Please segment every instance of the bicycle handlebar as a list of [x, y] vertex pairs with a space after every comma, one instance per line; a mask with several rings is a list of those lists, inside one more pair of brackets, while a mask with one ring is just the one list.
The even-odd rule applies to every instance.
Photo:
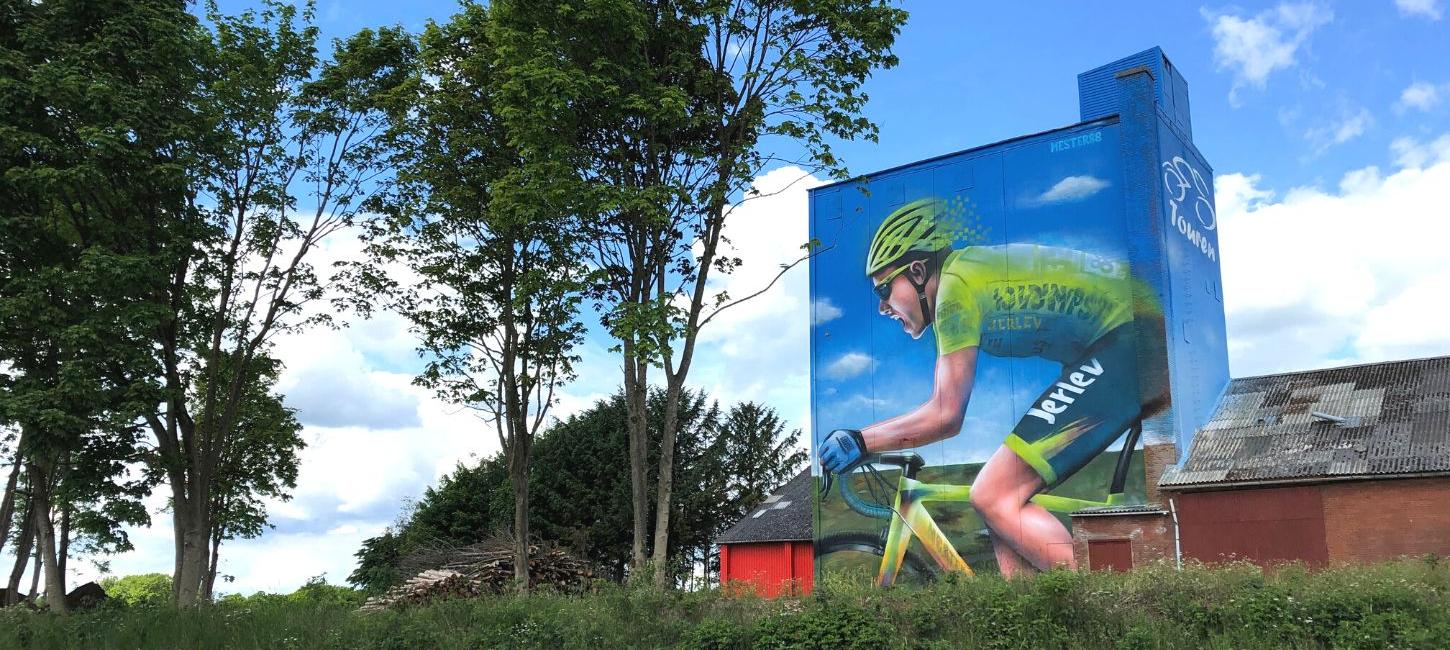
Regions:
[[[1079, 508], [1103, 505], [1112, 505], [1121, 502], [1132, 457], [1142, 429], [1142, 421], [1133, 422], [1126, 434], [1123, 449], [1118, 458], [1106, 501], [1100, 502], [1041, 494], [1035, 495], [1032, 499], [1052, 511], [1071, 512]], [[840, 473], [844, 475], [861, 467], [875, 464], [892, 465], [898, 467], [906, 478], [915, 479], [917, 474], [925, 465], [924, 458], [913, 452], [869, 453]], [[850, 509], [864, 516], [881, 519], [891, 519], [892, 507], [870, 503], [855, 493], [844, 479], [839, 482], [838, 490]], [[837, 476], [830, 472], [823, 472], [823, 480], [819, 495], [823, 499], [828, 496]]]
[[[856, 463], [847, 468], [840, 474], [845, 474], [859, 467], [872, 464], [894, 465], [900, 468], [906, 478], [915, 478], [918, 472], [925, 466], [925, 462], [920, 455], [912, 452], [890, 452], [888, 453], [866, 454]], [[892, 513], [891, 507], [868, 503], [848, 487], [848, 481], [842, 479], [839, 484], [839, 492], [850, 509], [864, 516], [881, 519], [889, 519]], [[824, 472], [821, 498], [827, 497], [836, 477], [831, 472]]]

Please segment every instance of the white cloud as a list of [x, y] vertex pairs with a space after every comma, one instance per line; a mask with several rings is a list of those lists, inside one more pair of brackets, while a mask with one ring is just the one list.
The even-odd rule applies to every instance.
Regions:
[[1250, 18], [1231, 13], [1213, 13], [1205, 8], [1200, 12], [1210, 24], [1215, 43], [1214, 56], [1219, 69], [1232, 71], [1235, 78], [1229, 97], [1233, 105], [1239, 105], [1238, 93], [1246, 85], [1261, 88], [1265, 86], [1268, 78], [1274, 71], [1294, 67], [1297, 63], [1297, 55], [1313, 32], [1333, 19], [1332, 11], [1314, 4], [1304, 3], [1300, 4], [1280, 3], [1275, 9], [1262, 12]]
[[414, 426], [418, 423], [418, 397], [405, 387], [411, 382], [411, 375], [374, 370], [346, 333], [326, 330], [286, 338], [280, 341], [273, 353], [287, 365], [278, 384], [288, 406], [297, 409], [299, 420], [305, 424], [323, 426], [363, 426], [380, 429], [393, 429]]
[[827, 364], [823, 370], [823, 374], [828, 378], [839, 380], [845, 379], [859, 375], [867, 371], [872, 367], [873, 359], [868, 355], [858, 352], [849, 352]]
[[309, 578], [321, 575], [331, 584], [346, 584], [346, 578], [356, 567], [355, 554], [365, 539], [381, 534], [387, 523], [379, 521], [356, 521], [325, 532], [291, 533], [271, 532], [258, 539], [222, 545], [219, 573], [236, 576], [235, 582], [217, 584], [217, 592], [248, 594], [259, 591], [286, 593], [294, 590]]
[[821, 298], [814, 301], [812, 305], [812, 325], [820, 325], [838, 318], [843, 315], [843, 311], [837, 306], [832, 303], [829, 298]]
[[1280, 200], [1259, 187], [1260, 177], [1231, 174], [1220, 175], [1216, 182], [1222, 238], [1224, 286], [1233, 373], [1238, 376], [1330, 365], [1450, 353], [1450, 330], [1442, 326], [1449, 314], [1439, 298], [1450, 277], [1442, 242], [1450, 238], [1450, 220], [1444, 219], [1443, 187], [1450, 186], [1450, 138], [1450, 134], [1428, 144], [1404, 139], [1396, 152], [1403, 161], [1405, 151], [1415, 151], [1414, 159], [1388, 175], [1373, 166], [1347, 173], [1333, 192], [1311, 187], [1290, 189]]
[[[724, 311], [702, 329], [688, 383], [704, 390], [724, 406], [747, 400], [764, 403], [776, 409], [791, 428], [809, 429], [809, 358], [812, 311], [818, 323], [839, 316], [839, 307], [828, 303], [810, 304], [808, 265], [803, 262], [784, 274], [768, 292]], [[797, 167], [787, 166], [756, 177], [754, 187], [760, 194], [732, 208], [723, 233], [729, 242], [726, 254], [743, 259], [743, 265], [727, 276], [712, 278], [710, 289], [739, 299], [763, 289], [781, 271], [781, 265], [793, 262], [805, 254], [801, 247], [808, 241], [808, 189], [824, 182]]]
[[1421, 16], [1429, 19], [1433, 21], [1438, 21], [1443, 15], [1439, 0], [1395, 0], [1395, 3], [1402, 15], [1409, 16]]
[[1375, 120], [1367, 108], [1361, 107], [1357, 109], [1345, 108], [1337, 118], [1320, 124], [1307, 130], [1304, 137], [1315, 146], [1316, 153], [1322, 153], [1332, 147], [1349, 141], [1365, 133]]
[[855, 394], [841, 401], [841, 405], [847, 408], [883, 408], [890, 403], [885, 399], [863, 394]]
[[1273, 198], [1274, 192], [1256, 187], [1262, 180], [1260, 175], [1222, 174], [1215, 179], [1215, 197], [1217, 213], [1236, 213], [1255, 209], [1262, 203]]
[[1367, 355], [1374, 358], [1403, 358], [1450, 352], [1450, 334], [1444, 324], [1450, 321], [1450, 302], [1445, 301], [1446, 287], [1450, 287], [1450, 268], [1426, 276], [1399, 294], [1390, 298], [1367, 315], [1363, 328], [1356, 341], [1357, 346]]
[[1347, 172], [1341, 179], [1338, 186], [1341, 195], [1353, 195], [1372, 191], [1384, 182], [1380, 169], [1375, 165], [1364, 168]]
[[1403, 168], [1420, 168], [1439, 160], [1450, 159], [1450, 134], [1446, 134], [1430, 142], [1421, 142], [1409, 137], [1398, 138], [1391, 143], [1391, 149], [1395, 156], [1397, 165]]
[[1109, 183], [1105, 180], [1086, 175], [1065, 177], [1050, 188], [1030, 201], [1029, 204], [1040, 205], [1080, 201], [1091, 196], [1108, 187]]
[[1396, 111], [1403, 112], [1410, 109], [1429, 111], [1439, 102], [1441, 93], [1440, 88], [1433, 84], [1422, 81], [1417, 81], [1404, 89], [1396, 105]]

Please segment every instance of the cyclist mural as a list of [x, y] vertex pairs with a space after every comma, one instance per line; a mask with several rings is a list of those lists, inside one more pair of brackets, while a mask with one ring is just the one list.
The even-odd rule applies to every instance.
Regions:
[[889, 585], [903, 572], [998, 570], [1007, 575], [1074, 563], [1066, 514], [1090, 505], [1142, 502], [1142, 461], [1133, 454], [1142, 421], [1168, 405], [1162, 310], [1145, 283], [1130, 273], [1123, 202], [1112, 127], [1099, 127], [1025, 142], [1005, 150], [941, 161], [925, 171], [872, 178], [863, 194], [850, 185], [814, 195], [813, 227], [824, 248], [812, 266], [815, 451], [823, 489], [817, 520], [817, 558], [824, 570], [858, 568]]

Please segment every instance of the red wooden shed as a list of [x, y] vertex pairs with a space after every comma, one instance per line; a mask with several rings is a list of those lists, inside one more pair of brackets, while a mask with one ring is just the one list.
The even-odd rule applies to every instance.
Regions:
[[811, 592], [814, 574], [812, 525], [813, 507], [811, 489], [814, 482], [807, 468], [766, 499], [764, 503], [716, 539], [720, 550], [721, 582], [727, 586], [748, 588], [765, 597], [773, 598], [782, 595], [805, 595]]

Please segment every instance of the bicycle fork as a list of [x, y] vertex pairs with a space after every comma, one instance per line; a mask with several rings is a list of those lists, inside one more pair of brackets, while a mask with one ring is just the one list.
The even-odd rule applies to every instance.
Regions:
[[943, 570], [958, 572], [970, 576], [975, 574], [961, 557], [921, 503], [932, 501], [967, 501], [971, 487], [924, 484], [903, 474], [899, 480], [876, 586], [888, 586], [894, 583], [902, 565], [907, 547], [913, 537], [919, 539], [927, 552]]

